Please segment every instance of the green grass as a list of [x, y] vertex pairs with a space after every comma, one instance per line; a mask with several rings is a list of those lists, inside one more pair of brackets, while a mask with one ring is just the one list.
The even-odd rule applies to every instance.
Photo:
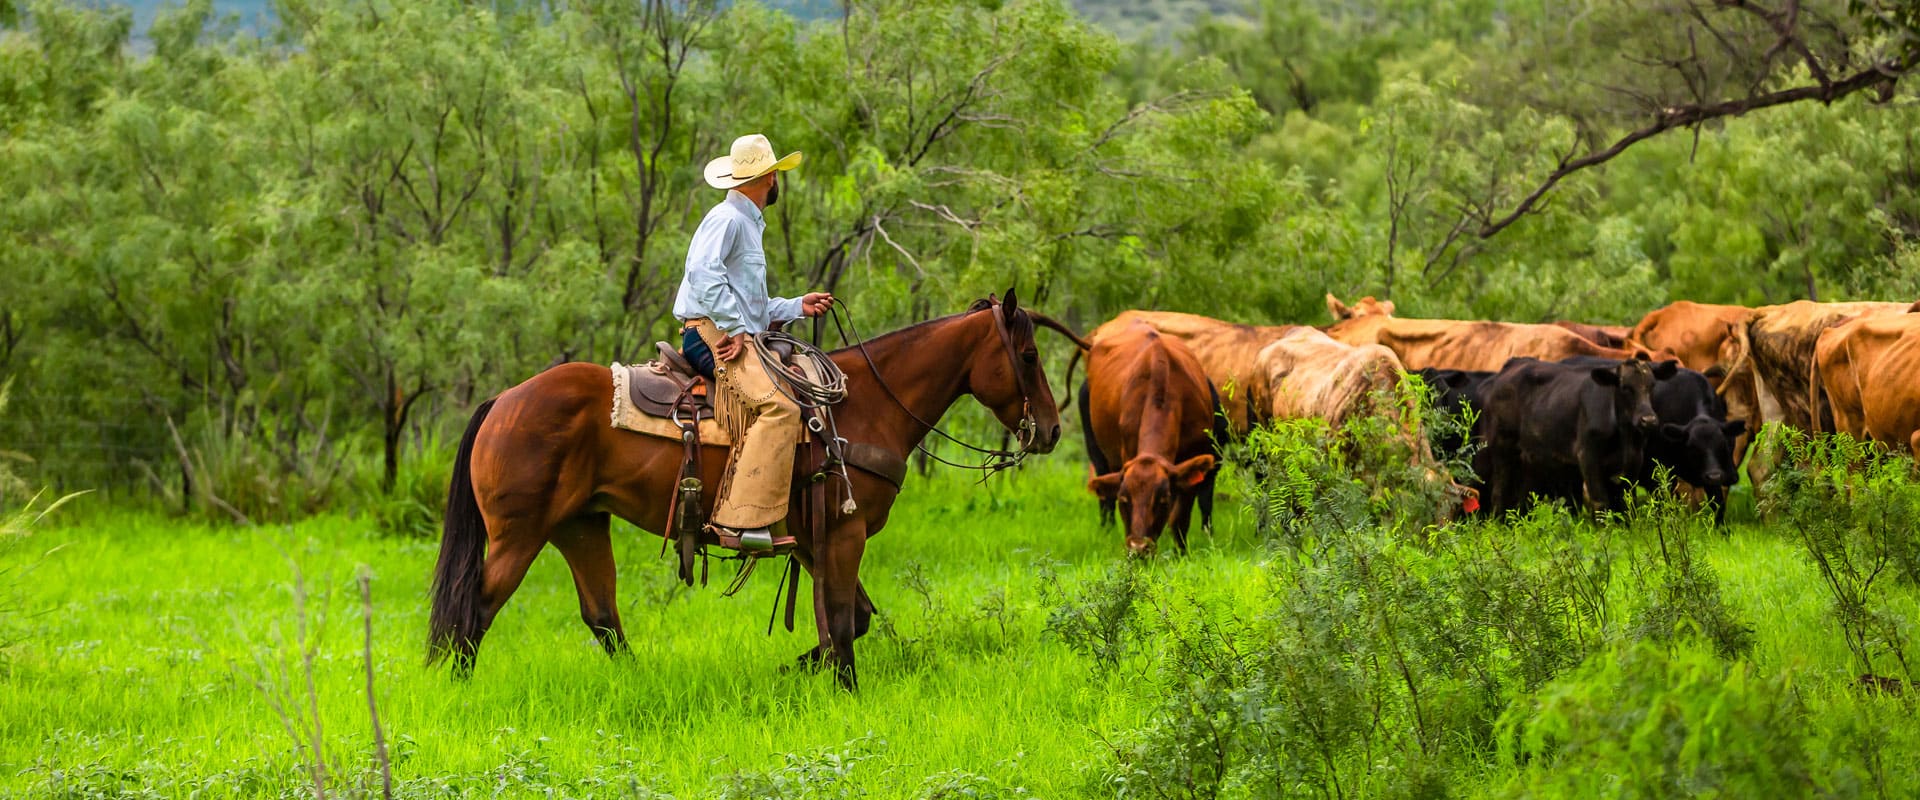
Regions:
[[[885, 620], [860, 646], [862, 692], [845, 695], [828, 676], [780, 669], [815, 640], [803, 590], [799, 632], [765, 635], [778, 569], [765, 569], [737, 598], [720, 597], [726, 566], [707, 589], [678, 589], [657, 537], [616, 527], [622, 615], [634, 656], [610, 661], [581, 624], [569, 574], [557, 553], [544, 554], [489, 634], [471, 682], [422, 666], [427, 580], [439, 543], [377, 535], [353, 518], [325, 517], [274, 529], [209, 528], [143, 515], [82, 514], [71, 527], [44, 527], [16, 547], [41, 558], [0, 586], [34, 616], [0, 663], [0, 796], [247, 797], [298, 794], [305, 779], [296, 742], [254, 679], [271, 663], [290, 664], [295, 685], [281, 698], [302, 704], [293, 583], [297, 567], [314, 613], [319, 714], [334, 767], [364, 775], [372, 747], [364, 689], [358, 569], [372, 573], [375, 666], [381, 719], [393, 748], [395, 777], [414, 795], [486, 797], [632, 796], [636, 786], [687, 798], [749, 792], [752, 781], [809, 780], [815, 788], [836, 772], [873, 797], [931, 797], [939, 786], [968, 784], [983, 795], [1105, 796], [1106, 740], [1144, 723], [1156, 700], [1148, 653], [1105, 673], [1047, 632], [1043, 575], [1054, 572], [1068, 586], [1100, 577], [1121, 559], [1121, 535], [1099, 528], [1074, 455], [1063, 453], [982, 486], [957, 473], [913, 478], [887, 529], [871, 543], [863, 574]], [[1826, 616], [1829, 601], [1793, 539], [1747, 524], [1707, 546], [1729, 601], [1756, 628], [1755, 666], [1800, 671], [1810, 695], [1844, 695], [1851, 677], [1846, 649]], [[1224, 496], [1217, 535], [1196, 534], [1194, 554], [1149, 565], [1153, 585], [1257, 600], [1267, 592], [1250, 516]], [[1897, 610], [1918, 619], [1911, 592], [1902, 588]]]

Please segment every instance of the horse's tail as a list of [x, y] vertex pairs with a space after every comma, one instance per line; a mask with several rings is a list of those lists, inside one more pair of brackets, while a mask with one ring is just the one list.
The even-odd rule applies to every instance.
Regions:
[[432, 581], [430, 625], [427, 660], [430, 665], [448, 656], [456, 646], [471, 643], [479, 633], [482, 573], [487, 541], [487, 529], [476, 500], [471, 480], [470, 465], [475, 440], [495, 401], [489, 400], [480, 405], [472, 417], [460, 443], [449, 487], [441, 550]]

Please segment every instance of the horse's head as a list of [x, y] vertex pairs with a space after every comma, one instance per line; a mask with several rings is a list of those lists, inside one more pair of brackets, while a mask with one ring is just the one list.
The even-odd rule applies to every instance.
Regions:
[[989, 312], [994, 331], [990, 339], [976, 347], [967, 365], [969, 390], [1009, 430], [1015, 432], [1023, 452], [1049, 453], [1061, 438], [1059, 413], [1042, 366], [1035, 338], [1035, 322], [1033, 316], [1019, 306], [1015, 291], [1010, 288], [1001, 301], [990, 297], [976, 302], [971, 310]]

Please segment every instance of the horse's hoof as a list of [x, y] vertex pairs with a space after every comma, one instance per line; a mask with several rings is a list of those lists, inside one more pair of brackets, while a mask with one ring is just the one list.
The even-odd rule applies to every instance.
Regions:
[[820, 669], [822, 661], [817, 648], [802, 653], [791, 662], [780, 667], [780, 672], [784, 674], [800, 672], [813, 673]]

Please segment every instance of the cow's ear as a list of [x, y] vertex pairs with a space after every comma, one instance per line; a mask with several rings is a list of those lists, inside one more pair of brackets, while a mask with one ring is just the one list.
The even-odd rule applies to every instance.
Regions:
[[1710, 366], [1703, 374], [1708, 380], [1720, 380], [1725, 378], [1727, 370], [1724, 364], [1717, 363]]
[[1395, 303], [1389, 300], [1378, 301], [1378, 305], [1382, 312], [1387, 315], [1394, 315], [1396, 308]]
[[1723, 429], [1727, 437], [1738, 437], [1746, 432], [1746, 421], [1742, 419], [1737, 419], [1723, 424]]
[[1190, 489], [1199, 486], [1206, 478], [1215, 465], [1215, 457], [1211, 455], [1200, 455], [1183, 461], [1175, 467], [1175, 484]]
[[1654, 365], [1652, 370], [1654, 377], [1658, 380], [1664, 380], [1672, 378], [1677, 374], [1678, 366], [1678, 362], [1673, 360], [1663, 360]]
[[1660, 425], [1659, 432], [1663, 439], [1671, 443], [1682, 444], [1687, 441], [1687, 429], [1683, 426], [1671, 423]]
[[1614, 367], [1596, 367], [1591, 370], [1590, 375], [1595, 382], [1605, 386], [1617, 386], [1619, 383], [1619, 377]]
[[1450, 370], [1443, 373], [1443, 379], [1446, 384], [1454, 388], [1464, 388], [1471, 382], [1471, 377], [1467, 372], [1458, 370]]
[[1348, 319], [1350, 316], [1350, 311], [1347, 306], [1343, 303], [1331, 293], [1327, 293], [1325, 297], [1328, 309], [1336, 321]]
[[1115, 500], [1118, 496], [1123, 480], [1123, 473], [1115, 472], [1096, 476], [1090, 479], [1087, 485], [1089, 490], [1104, 500]]

